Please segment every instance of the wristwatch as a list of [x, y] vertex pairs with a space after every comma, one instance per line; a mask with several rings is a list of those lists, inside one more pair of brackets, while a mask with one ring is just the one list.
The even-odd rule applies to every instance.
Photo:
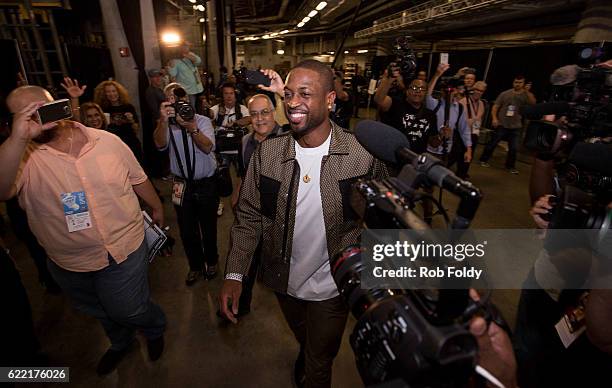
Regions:
[[190, 132], [190, 136], [191, 135], [193, 136], [198, 134], [200, 133], [199, 129], [195, 129], [194, 131]]

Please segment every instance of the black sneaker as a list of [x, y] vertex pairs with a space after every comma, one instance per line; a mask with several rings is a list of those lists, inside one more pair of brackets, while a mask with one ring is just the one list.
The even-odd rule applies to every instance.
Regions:
[[118, 365], [124, 356], [128, 353], [130, 346], [126, 347], [128, 348], [119, 351], [110, 349], [103, 355], [98, 364], [96, 371], [99, 376], [102, 376], [110, 373], [115, 370]]
[[201, 273], [201, 271], [194, 271], [190, 270], [188, 274], [185, 282], [187, 286], [190, 286], [194, 284], [197, 280]]
[[305, 353], [303, 348], [301, 346], [299, 354], [295, 362], [294, 367], [294, 381], [297, 387], [298, 388], [305, 388], [305, 382], [306, 378], [305, 373]]
[[159, 359], [161, 356], [163, 352], [164, 348], [164, 339], [163, 334], [162, 336], [156, 339], [151, 340], [147, 340], [147, 345], [149, 357], [151, 361], [155, 361]]

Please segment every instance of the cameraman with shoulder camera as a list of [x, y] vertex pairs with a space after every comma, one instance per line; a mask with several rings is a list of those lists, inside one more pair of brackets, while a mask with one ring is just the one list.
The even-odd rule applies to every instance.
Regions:
[[426, 108], [424, 102], [427, 85], [425, 81], [417, 79], [412, 80], [404, 95], [400, 98], [387, 95], [395, 77], [389, 77], [385, 71], [380, 85], [377, 90], [374, 99], [381, 111], [388, 112], [391, 127], [398, 129], [408, 138], [411, 150], [419, 154], [426, 151], [429, 137], [437, 134], [437, 122], [435, 114], [430, 110]]
[[[612, 332], [609, 325], [612, 308], [612, 294], [609, 281], [590, 290], [577, 287], [562, 287], [585, 267], [590, 276], [605, 276], [606, 262], [609, 262], [609, 246], [610, 232], [609, 225], [592, 222], [586, 225], [577, 220], [583, 219], [596, 220], [595, 214], [607, 215], [608, 220], [612, 212], [609, 189], [597, 185], [597, 176], [605, 175], [612, 149], [610, 131], [604, 131], [594, 138], [588, 138], [601, 129], [597, 120], [585, 120], [592, 126], [582, 127], [582, 121], [576, 121], [570, 104], [553, 125], [558, 141], [561, 133], [569, 129], [570, 142], [551, 142], [538, 151], [533, 164], [530, 185], [530, 194], [533, 204], [530, 213], [539, 229], [545, 229], [547, 248], [538, 258], [527, 281], [535, 286], [521, 291], [515, 336], [515, 348], [519, 365], [519, 377], [522, 387], [553, 386], [596, 386], [609, 379], [609, 367], [612, 363]], [[585, 77], [590, 93], [583, 93], [583, 86], [579, 73], [584, 71], [587, 77], [596, 67], [586, 71], [575, 66], [565, 66], [556, 70], [551, 77], [552, 84], [570, 87], [573, 91], [571, 101], [580, 106], [582, 95], [589, 95], [591, 104], [601, 104], [592, 111], [609, 107], [607, 98], [602, 101], [596, 97], [606, 86]], [[591, 232], [598, 233], [599, 247], [604, 246], [603, 251], [591, 242], [567, 243], [576, 240], [576, 236], [583, 233], [589, 236]], [[556, 288], [544, 283], [555, 276], [565, 282]], [[572, 177], [568, 177], [560, 160], [573, 164]], [[536, 106], [533, 110], [540, 114], [551, 113], [547, 104]], [[576, 321], [568, 336], [562, 323]], [[536, 132], [541, 136], [548, 127], [541, 122]], [[555, 120], [554, 116], [544, 116], [548, 120]], [[558, 276], [569, 272], [571, 277]], [[551, 104], [558, 108], [563, 102]], [[606, 69], [606, 62], [598, 66]], [[575, 193], [583, 193], [580, 198]], [[538, 320], [532, 319], [537, 314]]]
[[160, 118], [154, 133], [155, 145], [162, 150], [170, 148], [170, 168], [174, 177], [172, 199], [177, 216], [181, 237], [190, 268], [186, 280], [188, 286], [193, 285], [201, 274], [211, 278], [216, 275], [218, 258], [217, 245], [217, 220], [216, 215], [219, 199], [215, 177], [217, 164], [213, 151], [215, 144], [214, 132], [209, 118], [195, 113], [194, 109], [189, 103], [189, 97], [179, 83], [171, 83], [164, 90], [167, 100], [160, 107]]

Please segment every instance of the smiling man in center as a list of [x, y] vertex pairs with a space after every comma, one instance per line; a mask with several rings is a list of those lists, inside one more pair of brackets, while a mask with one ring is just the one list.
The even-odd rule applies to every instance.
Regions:
[[385, 167], [362, 147], [351, 133], [330, 121], [329, 116], [335, 97], [332, 70], [318, 61], [308, 60], [300, 63], [291, 70], [285, 84], [274, 70], [261, 71], [271, 79], [271, 85], [260, 89], [274, 92], [284, 97], [284, 108], [291, 127], [291, 132], [262, 142], [252, 156], [241, 190], [234, 223], [231, 232], [231, 245], [226, 264], [225, 279], [219, 298], [221, 312], [235, 323], [243, 276], [248, 273], [255, 248], [262, 236], [262, 259], [260, 272], [263, 283], [275, 291], [282, 311], [300, 346], [300, 351], [294, 367], [294, 378], [298, 387], [330, 387], [332, 363], [339, 349], [349, 309], [339, 294], [331, 273], [329, 260], [337, 252], [352, 244], [359, 243], [361, 229], [357, 215], [350, 207], [349, 199], [352, 183], [360, 178], [379, 179], [386, 176]]

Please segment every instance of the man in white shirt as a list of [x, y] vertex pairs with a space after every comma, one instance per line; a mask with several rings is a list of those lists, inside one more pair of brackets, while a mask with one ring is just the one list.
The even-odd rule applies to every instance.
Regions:
[[257, 243], [262, 239], [262, 251], [260, 273], [263, 283], [275, 291], [282, 311], [301, 348], [294, 370], [295, 383], [299, 387], [330, 387], [332, 363], [339, 349], [349, 309], [339, 294], [330, 269], [330, 257], [349, 245], [359, 243], [361, 230], [358, 218], [350, 207], [351, 183], [360, 178], [381, 178], [387, 175], [384, 166], [364, 149], [351, 133], [329, 120], [329, 114], [336, 96], [331, 69], [318, 61], [308, 60], [300, 63], [289, 73], [286, 83], [273, 70], [263, 70], [264, 74], [271, 78], [271, 86], [262, 88], [284, 95], [284, 108], [291, 127], [291, 132], [263, 141], [252, 156], [241, 190], [234, 223], [231, 233], [231, 246], [226, 265], [225, 281], [219, 298], [221, 313], [235, 323], [242, 286], [242, 279], [248, 272]]

